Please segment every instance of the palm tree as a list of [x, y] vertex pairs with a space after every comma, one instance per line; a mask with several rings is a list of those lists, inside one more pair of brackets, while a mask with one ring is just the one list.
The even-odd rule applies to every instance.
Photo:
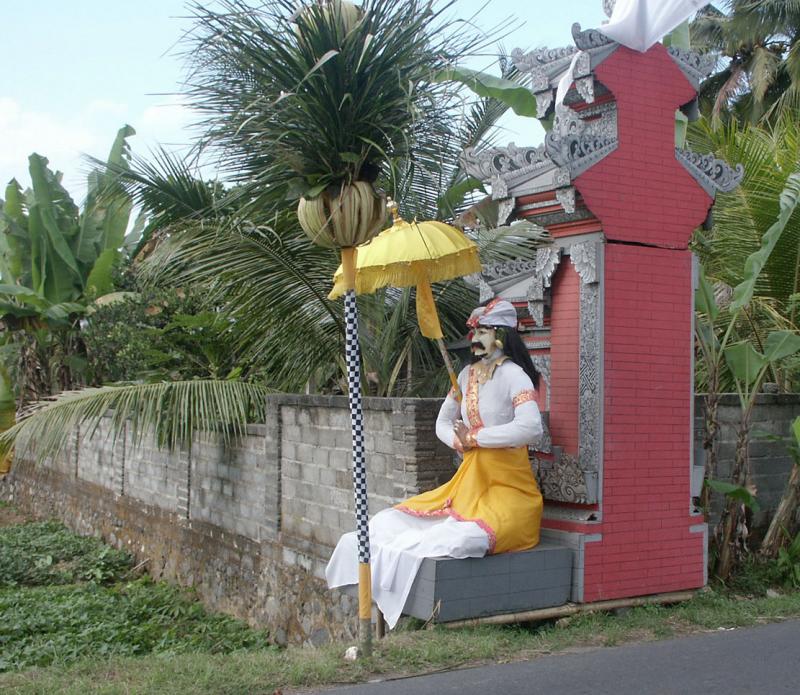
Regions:
[[710, 5], [700, 12], [691, 26], [691, 44], [696, 49], [706, 49], [719, 53], [721, 60], [721, 69], [705, 81], [700, 90], [701, 102], [716, 121], [732, 116], [741, 122], [754, 123], [765, 117], [771, 118], [783, 109], [796, 110], [800, 105], [800, 0], [728, 0], [723, 4], [727, 12], [721, 11]]
[[[204, 144], [219, 153], [222, 165], [237, 185], [226, 191], [195, 176], [184, 163], [162, 151], [149, 162], [135, 159], [130, 169], [118, 170], [130, 195], [147, 212], [146, 243], [140, 244], [139, 258], [148, 257], [140, 266], [149, 280], [178, 286], [201, 282], [214, 309], [239, 323], [239, 359], [267, 377], [268, 388], [300, 391], [310, 383], [343, 392], [341, 349], [343, 337], [340, 305], [325, 298], [338, 260], [329, 250], [308, 244], [286, 195], [296, 194], [322, 174], [308, 174], [305, 180], [279, 167], [279, 158], [267, 143], [295, 136], [285, 126], [316, 115], [288, 107], [288, 97], [274, 99], [288, 112], [268, 118], [269, 93], [279, 88], [270, 81], [268, 51], [277, 49], [269, 23], [280, 20], [283, 39], [296, 42], [301, 30], [286, 23], [289, 2], [269, 2], [260, 13], [240, 2], [226, 2], [224, 15], [195, 6], [199, 26], [192, 35], [194, 68], [188, 89], [206, 114]], [[423, 79], [428, 71], [476, 42], [450, 36], [425, 46], [438, 52], [430, 64], [419, 64], [420, 83], [411, 94], [389, 93], [397, 108], [411, 101], [414, 112], [425, 116], [412, 119], [410, 130], [396, 142], [389, 163], [377, 170], [367, 165], [376, 150], [364, 147], [362, 168], [349, 170], [352, 177], [367, 173], [398, 198], [407, 217], [452, 218], [470, 205], [477, 182], [469, 181], [457, 161], [465, 145], [491, 144], [491, 127], [507, 108], [499, 100], [481, 99], [465, 107], [463, 95]], [[365, 331], [361, 337], [365, 366], [364, 388], [377, 395], [438, 394], [445, 390], [446, 379], [434, 347], [419, 335], [411, 291], [388, 291], [359, 299]], [[523, 226], [486, 233], [477, 229], [475, 235], [486, 263], [530, 254], [543, 232]], [[463, 318], [475, 302], [474, 291], [458, 281], [438, 287], [444, 331], [453, 338], [461, 334]], [[135, 412], [152, 393], [128, 385], [136, 400], [119, 399], [120, 406]], [[364, 6], [402, 12], [408, 12], [410, 3], [376, 2]], [[335, 35], [339, 19], [320, 5], [322, 24]], [[390, 42], [396, 53], [408, 55], [408, 46]], [[383, 132], [379, 155], [390, 153]], [[47, 407], [34, 416], [43, 422], [49, 417]], [[310, 73], [315, 76], [334, 59], [330, 58]], [[426, 22], [437, 21], [438, 15], [424, 14]], [[310, 153], [307, 136], [301, 146]], [[89, 409], [92, 397], [80, 401]], [[369, 78], [390, 79], [384, 73]], [[372, 99], [364, 107], [378, 108]]]

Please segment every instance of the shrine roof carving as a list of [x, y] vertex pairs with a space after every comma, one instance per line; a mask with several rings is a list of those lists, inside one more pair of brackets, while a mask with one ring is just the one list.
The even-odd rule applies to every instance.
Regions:
[[732, 192], [741, 182], [744, 175], [744, 169], [742, 163], [732, 167], [725, 161], [716, 157], [712, 154], [700, 154], [688, 149], [675, 148], [675, 153], [678, 160], [713, 199], [717, 192]]
[[700, 83], [712, 73], [716, 65], [717, 59], [715, 55], [711, 53], [705, 53], [703, 54], [690, 50], [673, 46], [669, 46], [667, 50], [670, 56], [676, 64], [681, 70], [695, 89], [699, 88]]
[[[576, 219], [580, 213], [575, 204], [575, 179], [619, 148], [617, 99], [597, 77], [597, 68], [620, 48], [619, 44], [596, 29], [584, 30], [576, 23], [571, 26], [574, 45], [560, 48], [541, 48], [525, 53], [518, 49], [512, 51], [511, 60], [520, 73], [528, 77], [528, 87], [536, 99], [537, 115], [540, 119], [553, 115], [553, 124], [542, 145], [520, 148], [514, 143], [481, 151], [474, 148], [465, 149], [461, 159], [467, 173], [491, 187], [492, 198], [500, 203], [501, 224], [513, 215], [518, 198], [553, 191], [566, 219]], [[709, 155], [698, 155], [688, 150], [676, 150], [676, 158], [712, 197], [719, 191], [730, 191], [742, 180], [741, 167], [735, 169]], [[715, 56], [676, 47], [668, 47], [668, 55], [695, 89], [715, 68]], [[570, 87], [559, 94], [559, 83], [569, 73]], [[604, 8], [609, 15], [614, 5], [613, 0], [605, 0]]]

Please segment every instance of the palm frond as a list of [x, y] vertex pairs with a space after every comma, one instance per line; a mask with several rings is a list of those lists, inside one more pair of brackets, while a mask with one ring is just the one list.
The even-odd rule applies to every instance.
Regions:
[[[714, 227], [703, 239], [698, 238], [696, 250], [709, 276], [730, 286], [737, 286], [744, 278], [746, 259], [760, 248], [763, 235], [775, 221], [779, 212], [779, 200], [790, 176], [797, 171], [800, 160], [800, 126], [796, 115], [786, 111], [773, 126], [748, 126], [740, 129], [734, 122], [716, 132], [703, 123], [694, 124], [690, 130], [692, 145], [701, 151], [711, 150], [728, 161], [743, 163], [746, 177], [734, 192], [718, 195], [714, 211]], [[800, 289], [800, 215], [796, 212], [789, 219], [755, 286], [755, 301], [767, 302], [776, 312], [781, 312], [788, 324], [797, 324], [796, 309], [791, 299]]]
[[192, 70], [187, 83], [189, 97], [205, 118], [202, 124], [207, 144], [219, 154], [221, 166], [238, 181], [255, 191], [260, 201], [282, 199], [287, 192], [301, 194], [304, 188], [334, 181], [372, 180], [382, 163], [402, 157], [407, 150], [410, 130], [430, 117], [443, 88], [430, 82], [432, 73], [481, 45], [484, 39], [466, 31], [466, 26], [443, 17], [452, 2], [434, 4], [417, 0], [366, 0], [360, 9], [360, 19], [351, 27], [343, 26], [337, 3], [307, 5], [299, 12], [292, 0], [267, 0], [255, 8], [243, 0], [221, 0], [219, 12], [194, 4], [195, 30], [190, 33], [188, 59]]
[[263, 422], [265, 415], [265, 401], [270, 390], [261, 385], [233, 380], [194, 380], [104, 387], [63, 393], [26, 411], [15, 425], [0, 435], [0, 449], [6, 451], [15, 446], [18, 454], [32, 453], [39, 462], [62, 451], [78, 427], [81, 434], [90, 437], [100, 430], [106, 418], [113, 440], [127, 431], [135, 447], [147, 436], [152, 435], [158, 446], [173, 448], [189, 445], [194, 434], [201, 431], [218, 431], [226, 443], [244, 433], [247, 422]]

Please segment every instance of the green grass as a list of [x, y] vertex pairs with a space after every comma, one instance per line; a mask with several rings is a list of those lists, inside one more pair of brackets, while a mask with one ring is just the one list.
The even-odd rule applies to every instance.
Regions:
[[374, 657], [353, 663], [342, 660], [345, 644], [333, 644], [316, 650], [297, 648], [238, 651], [224, 656], [198, 652], [140, 657], [87, 658], [72, 664], [0, 675], [0, 691], [22, 695], [57, 692], [67, 694], [157, 693], [166, 695], [183, 693], [239, 695], [272, 694], [277, 688], [321, 686], [436, 671], [477, 663], [529, 659], [573, 648], [611, 646], [631, 641], [651, 640], [728, 627], [747, 626], [800, 615], [800, 593], [789, 593], [770, 598], [735, 598], [726, 592], [706, 591], [685, 603], [670, 607], [650, 606], [635, 608], [618, 615], [603, 613], [579, 615], [566, 620], [534, 626], [484, 626], [454, 630], [445, 628], [395, 633], [376, 644]]
[[130, 579], [130, 557], [109, 555], [99, 541], [78, 538], [56, 523], [14, 525], [0, 530], [0, 564], [9, 575], [0, 579], [0, 664], [0, 692], [21, 694], [173, 694], [272, 695], [277, 688], [322, 686], [418, 674], [482, 663], [529, 659], [574, 648], [615, 646], [626, 642], [652, 640], [723, 628], [746, 626], [800, 616], [800, 591], [764, 595], [768, 581], [775, 585], [774, 567], [751, 563], [729, 588], [707, 589], [683, 604], [669, 606], [650, 605], [617, 612], [584, 614], [538, 624], [396, 631], [376, 644], [374, 656], [352, 663], [341, 658], [348, 644], [336, 643], [317, 649], [292, 647], [280, 650], [270, 645], [266, 632], [253, 630], [228, 616], [208, 614], [186, 591], [144, 579]]

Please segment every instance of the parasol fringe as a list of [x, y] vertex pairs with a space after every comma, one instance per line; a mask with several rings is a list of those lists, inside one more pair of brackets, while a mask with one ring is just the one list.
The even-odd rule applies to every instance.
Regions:
[[[370, 294], [386, 286], [405, 287], [417, 284], [417, 273], [423, 270], [431, 283], [449, 280], [455, 277], [481, 272], [481, 265], [477, 247], [471, 247], [432, 261], [423, 260], [406, 263], [396, 263], [385, 266], [373, 266], [356, 269], [356, 294]], [[334, 277], [334, 286], [328, 296], [331, 301], [340, 297], [346, 292], [346, 284], [343, 274], [338, 273]]]

